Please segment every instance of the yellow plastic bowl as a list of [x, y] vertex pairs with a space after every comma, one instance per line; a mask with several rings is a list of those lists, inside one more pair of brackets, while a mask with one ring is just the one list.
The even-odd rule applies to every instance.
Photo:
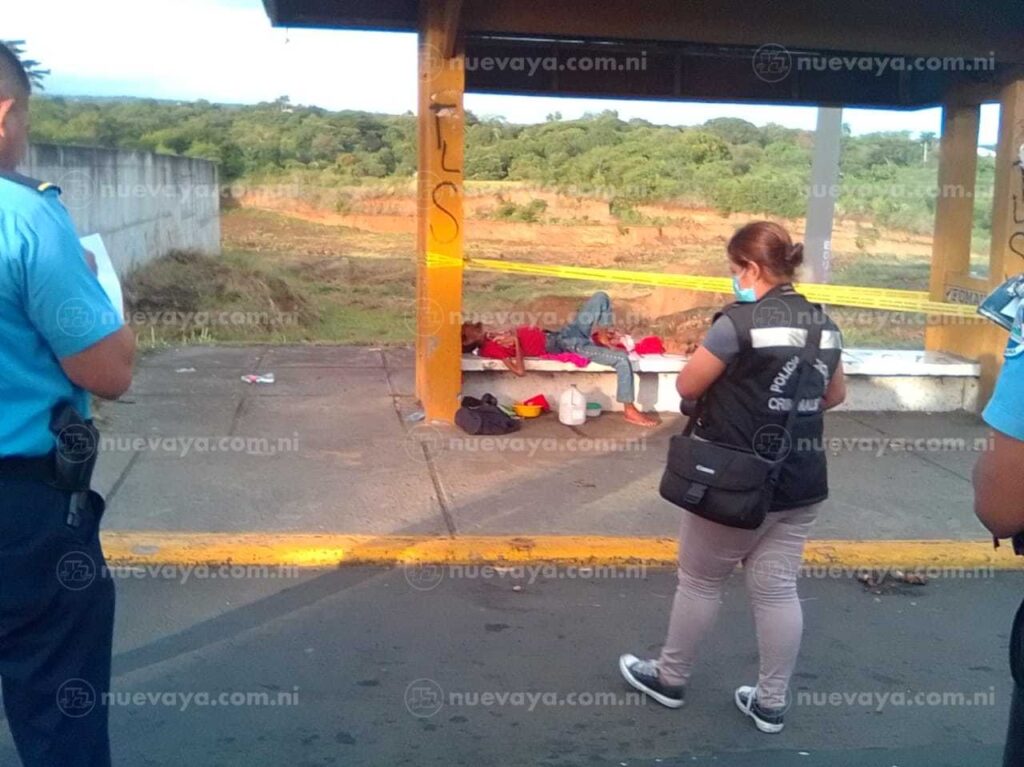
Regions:
[[542, 414], [542, 407], [539, 405], [529, 404], [514, 404], [514, 410], [517, 415], [523, 418], [535, 418]]

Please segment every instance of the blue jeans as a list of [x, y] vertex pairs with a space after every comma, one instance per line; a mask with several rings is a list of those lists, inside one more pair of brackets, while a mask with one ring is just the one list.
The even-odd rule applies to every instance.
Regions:
[[585, 302], [574, 319], [550, 337], [551, 352], [571, 352], [586, 358], [593, 362], [614, 368], [617, 378], [617, 401], [621, 403], [633, 403], [635, 399], [634, 372], [628, 355], [624, 350], [612, 349], [594, 344], [591, 338], [595, 328], [612, 326], [614, 322], [610, 299], [604, 291], [596, 293]]

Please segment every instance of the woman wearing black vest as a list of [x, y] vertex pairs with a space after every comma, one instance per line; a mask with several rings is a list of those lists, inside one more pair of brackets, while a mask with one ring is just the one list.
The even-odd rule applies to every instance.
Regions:
[[717, 618], [722, 584], [742, 561], [756, 623], [760, 660], [758, 685], [738, 687], [734, 702], [765, 733], [781, 732], [789, 682], [799, 651], [803, 622], [796, 582], [808, 533], [828, 490], [822, 430], [824, 411], [841, 403], [845, 397], [840, 332], [822, 310], [795, 291], [791, 284], [804, 252], [780, 225], [765, 221], [749, 223], [734, 234], [727, 247], [736, 300], [717, 317], [703, 343], [681, 372], [676, 385], [683, 400], [704, 400], [694, 436], [757, 452], [780, 448], [778, 437], [796, 397], [796, 360], [808, 339], [808, 328], [817, 323], [823, 327], [814, 372], [806, 376], [793, 430], [782, 449], [786, 456], [767, 520], [755, 531], [725, 526], [684, 511], [681, 524], [677, 587], [666, 641], [659, 659], [645, 661], [629, 654], [620, 657], [620, 670], [628, 683], [670, 708], [680, 708], [699, 645]]

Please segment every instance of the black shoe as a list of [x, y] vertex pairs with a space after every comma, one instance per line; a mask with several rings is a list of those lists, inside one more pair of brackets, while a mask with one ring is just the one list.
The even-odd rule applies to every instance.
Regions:
[[642, 660], [631, 654], [623, 654], [619, 660], [619, 668], [626, 681], [634, 688], [646, 694], [664, 706], [675, 709], [682, 707], [684, 703], [684, 687], [666, 685], [659, 680], [656, 663], [652, 660]]
[[756, 697], [756, 687], [742, 686], [735, 691], [734, 699], [737, 706], [743, 713], [752, 718], [757, 728], [762, 732], [772, 734], [781, 732], [784, 726], [783, 717], [784, 709], [774, 710], [763, 708], [758, 704]]

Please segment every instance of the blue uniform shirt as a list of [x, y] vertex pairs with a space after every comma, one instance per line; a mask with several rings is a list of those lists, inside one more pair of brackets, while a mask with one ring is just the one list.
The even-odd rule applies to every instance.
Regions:
[[1024, 335], [1021, 330], [1024, 325], [1024, 303], [1018, 311], [1004, 358], [1004, 363], [992, 397], [983, 412], [983, 419], [994, 429], [1010, 437], [1024, 441]]
[[122, 327], [121, 320], [85, 260], [76, 232], [56, 187], [36, 186], [29, 179], [14, 180], [0, 176], [0, 415], [0, 457], [47, 455], [56, 443], [49, 429], [50, 411], [60, 400], [70, 400], [84, 417], [89, 417], [89, 394], [69, 381], [58, 360], [80, 353]]

